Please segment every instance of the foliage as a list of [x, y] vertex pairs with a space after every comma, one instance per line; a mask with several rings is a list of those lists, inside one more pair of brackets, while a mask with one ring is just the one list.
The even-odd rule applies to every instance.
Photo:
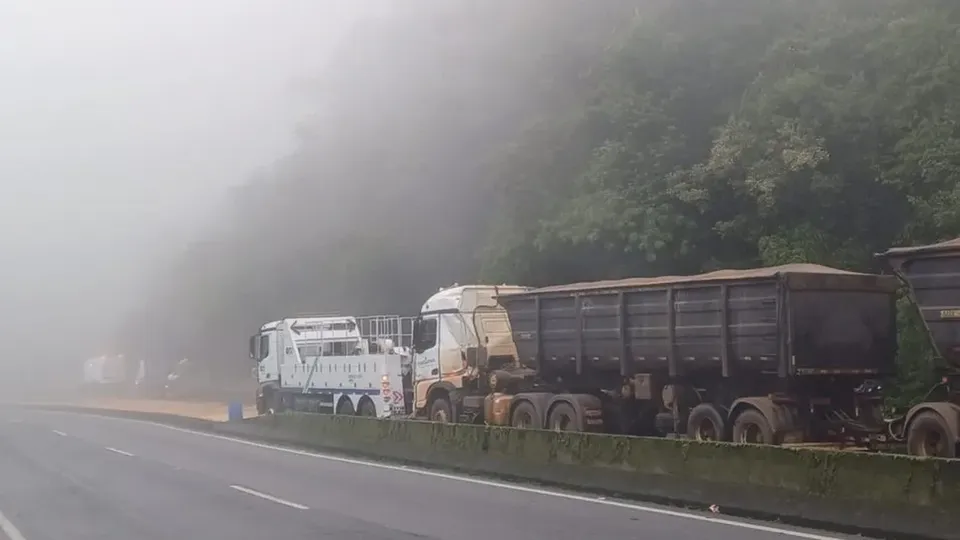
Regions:
[[[518, 232], [500, 252], [494, 252], [492, 267], [520, 282], [543, 283], [572, 278], [555, 266], [575, 269], [577, 280], [807, 261], [866, 271], [880, 270], [872, 255], [893, 245], [927, 242], [958, 235], [958, 103], [956, 93], [960, 44], [956, 39], [960, 7], [949, 3], [859, 0], [754, 2], [738, 0], [729, 2], [683, 2], [655, 17], [639, 17], [602, 62], [602, 75], [571, 126], [566, 118], [552, 130], [542, 128], [528, 139], [529, 148], [546, 156], [565, 155], [560, 174], [548, 157], [540, 172], [529, 170], [530, 156], [524, 154], [514, 176], [505, 176], [504, 189], [539, 194], [524, 205], [503, 208], [507, 217], [496, 226]], [[900, 374], [892, 404], [904, 405], [930, 383], [929, 345], [918, 319], [900, 302]], [[560, 147], [537, 147], [558, 133], [579, 133], [587, 135], [559, 140]], [[492, 238], [493, 245], [504, 246], [501, 233]]]
[[902, 294], [897, 303], [897, 323], [899, 330], [899, 341], [898, 345], [900, 356], [897, 373], [893, 384], [888, 387], [884, 394], [888, 407], [902, 413], [922, 398], [932, 388], [935, 381], [935, 357], [932, 346], [915, 305], [913, 305], [906, 294]]

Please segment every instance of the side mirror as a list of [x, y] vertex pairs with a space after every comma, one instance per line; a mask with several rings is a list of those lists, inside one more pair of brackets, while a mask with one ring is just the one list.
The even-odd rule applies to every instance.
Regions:
[[249, 357], [254, 360], [259, 360], [258, 355], [257, 347], [258, 341], [258, 336], [254, 335], [249, 338]]

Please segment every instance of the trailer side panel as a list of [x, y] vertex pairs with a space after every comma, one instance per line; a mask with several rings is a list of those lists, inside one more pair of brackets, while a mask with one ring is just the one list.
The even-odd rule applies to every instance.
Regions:
[[896, 350], [894, 303], [895, 280], [887, 277], [851, 273], [813, 265], [804, 265], [792, 272], [780, 268], [743, 271], [742, 277], [728, 270], [715, 279], [705, 279], [701, 276], [640, 279], [545, 288], [499, 298], [509, 315], [520, 361], [526, 367], [537, 369], [546, 377], [618, 372], [621, 376], [660, 371], [675, 375], [700, 371], [715, 371], [724, 376], [745, 372], [787, 375], [810, 372], [887, 373], [892, 369]]
[[907, 248], [894, 248], [880, 255], [909, 286], [912, 298], [917, 306], [939, 356], [954, 368], [960, 368], [960, 239], [937, 244]]

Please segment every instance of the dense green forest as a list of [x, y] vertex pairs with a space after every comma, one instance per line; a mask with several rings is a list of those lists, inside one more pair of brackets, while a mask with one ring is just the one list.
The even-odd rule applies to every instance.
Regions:
[[[849, 269], [878, 270], [871, 254], [891, 246], [933, 241], [960, 234], [960, 4], [944, 0], [688, 0], [675, 2], [536, 0], [509, 3], [468, 0], [429, 0], [360, 26], [344, 43], [314, 88], [315, 114], [298, 126], [299, 149], [233, 195], [221, 227], [185, 251], [133, 320], [153, 322], [149, 334], [121, 329], [122, 347], [149, 358], [189, 356], [222, 373], [249, 374], [245, 338], [263, 321], [292, 313], [415, 313], [424, 298], [441, 286], [480, 280], [532, 285], [808, 261]], [[924, 385], [926, 347], [904, 308], [902, 400]]]

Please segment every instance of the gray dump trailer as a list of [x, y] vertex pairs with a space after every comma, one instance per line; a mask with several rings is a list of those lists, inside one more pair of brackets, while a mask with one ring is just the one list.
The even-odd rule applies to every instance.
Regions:
[[937, 357], [932, 367], [937, 373], [939, 381], [927, 394], [924, 401], [914, 406], [902, 417], [892, 422], [890, 431], [897, 438], [906, 440], [909, 453], [920, 456], [956, 457], [960, 436], [960, 238], [935, 244], [891, 249], [878, 255], [909, 288], [911, 299], [918, 310]]
[[891, 276], [852, 273], [810, 263], [746, 270], [724, 270], [700, 275], [626, 279], [548, 287], [499, 296], [498, 301], [507, 312], [517, 352], [516, 378], [503, 369], [497, 391], [487, 396], [487, 423], [524, 427], [640, 434], [678, 434], [704, 440], [730, 440], [768, 444], [809, 441], [864, 440], [883, 429], [878, 380], [893, 373], [896, 353], [895, 299], [899, 281]]

